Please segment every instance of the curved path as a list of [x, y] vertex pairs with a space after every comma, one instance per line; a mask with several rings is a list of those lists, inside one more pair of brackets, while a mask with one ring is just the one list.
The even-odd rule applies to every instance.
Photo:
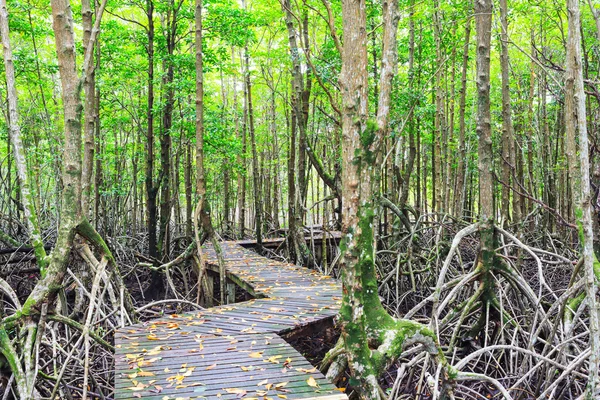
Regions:
[[[341, 304], [341, 285], [331, 278], [308, 269], [267, 259], [232, 242], [224, 242], [223, 247], [228, 279], [245, 289], [255, 298], [249, 301], [211, 308], [203, 311], [169, 316], [121, 329], [115, 334], [115, 399], [238, 399], [255, 400], [272, 399], [339, 400], [348, 399], [299, 353], [281, 338], [294, 335], [335, 316]], [[209, 269], [218, 271], [216, 257], [212, 249], [206, 248]]]

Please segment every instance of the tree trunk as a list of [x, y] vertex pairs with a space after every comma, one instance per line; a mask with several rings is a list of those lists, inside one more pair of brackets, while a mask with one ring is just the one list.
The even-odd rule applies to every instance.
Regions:
[[398, 321], [391, 317], [384, 309], [379, 298], [375, 261], [376, 247], [375, 234], [378, 214], [379, 164], [381, 160], [381, 148], [388, 123], [392, 79], [396, 69], [396, 34], [399, 17], [397, 2], [393, 0], [383, 2], [384, 33], [377, 119], [373, 120], [368, 118], [368, 80], [366, 18], [364, 0], [344, 0], [342, 4], [344, 39], [340, 82], [343, 102], [342, 123], [343, 138], [342, 159], [342, 258], [340, 263], [344, 293], [340, 317], [342, 328], [342, 340], [352, 377], [352, 382], [361, 399], [377, 400], [384, 397], [377, 381], [379, 375], [388, 363], [396, 359], [404, 344], [415, 340], [424, 344], [429, 352], [437, 353], [432, 332], [419, 324], [404, 320]]
[[173, 115], [174, 99], [174, 89], [173, 85], [174, 75], [173, 57], [176, 43], [178, 14], [178, 9], [173, 0], [171, 0], [167, 11], [166, 20], [166, 44], [168, 57], [165, 61], [165, 74], [163, 78], [163, 85], [166, 91], [166, 97], [164, 109], [162, 115], [162, 123], [160, 139], [161, 151], [161, 169], [160, 173], [161, 177], [160, 214], [159, 237], [158, 244], [160, 251], [159, 257], [163, 259], [167, 258], [170, 250], [170, 228], [172, 201], [171, 198], [171, 152], [172, 142], [171, 131]]
[[444, 188], [442, 150], [442, 143], [444, 139], [446, 130], [445, 121], [443, 84], [444, 76], [444, 68], [442, 36], [442, 25], [441, 20], [439, 2], [434, 0], [434, 29], [436, 48], [436, 65], [437, 69], [435, 80], [435, 98], [436, 112], [434, 128], [434, 154], [432, 158], [432, 169], [434, 177], [433, 210], [441, 214], [445, 211], [443, 201]]
[[[96, 109], [95, 104], [95, 68], [90, 68], [85, 77], [83, 85], [84, 95], [84, 150], [82, 176], [82, 210], [85, 215], [89, 215], [89, 202], [91, 194], [94, 159], [95, 141], [94, 135], [95, 131], [95, 113]], [[84, 55], [88, 50], [88, 44], [92, 33], [93, 15], [91, 7], [90, 0], [82, 0], [81, 5], [82, 11], [83, 37], [83, 49]], [[90, 49], [92, 55], [94, 48]]]
[[454, 216], [461, 218], [464, 214], [465, 192], [466, 192], [465, 183], [465, 176], [466, 170], [465, 166], [467, 154], [466, 153], [465, 136], [466, 128], [465, 117], [466, 103], [467, 81], [467, 76], [469, 64], [469, 47], [471, 27], [471, 18], [466, 20], [465, 29], [465, 36], [463, 50], [463, 55], [461, 73], [461, 85], [459, 103], [459, 134], [458, 157], [458, 164], [456, 172], [456, 180], [454, 192]]
[[260, 171], [259, 166], [254, 124], [254, 117], [252, 101], [252, 90], [249, 66], [249, 57], [247, 47], [245, 50], [245, 78], [248, 112], [249, 131], [251, 144], [252, 156], [253, 183], [255, 214], [255, 227], [257, 246], [260, 252], [262, 249], [262, 236], [263, 222], [262, 201], [260, 197]]
[[[502, 179], [504, 183], [502, 191], [502, 215], [504, 223], [508, 223], [511, 219], [509, 214], [510, 194], [510, 184], [516, 187], [516, 183], [512, 176], [514, 176], [516, 159], [515, 154], [515, 141], [512, 117], [510, 89], [509, 71], [508, 34], [508, 11], [507, 0], [500, 0], [499, 4], [501, 17], [501, 58], [500, 56], [502, 75], [502, 157]], [[513, 193], [512, 204], [513, 210], [513, 216], [512, 221], [516, 223], [520, 222], [520, 211], [519, 196]]]
[[[146, 162], [145, 181], [147, 206], [148, 254], [154, 260], [158, 258], [157, 243], [157, 228], [158, 222], [157, 197], [160, 183], [160, 179], [155, 185], [154, 178], [154, 84], [154, 37], [155, 33], [154, 22], [154, 4], [153, 0], [147, 0], [147, 7], [146, 11], [148, 23], [147, 34], [148, 45], [147, 49], [148, 61], [147, 127], [146, 138]], [[156, 299], [164, 289], [164, 284], [162, 274], [158, 271], [152, 269], [151, 276], [151, 281], [147, 293], [151, 298]]]
[[[586, 97], [584, 89], [582, 63], [580, 12], [578, 0], [567, 0], [568, 29], [565, 92], [565, 115], [567, 135], [567, 153], [569, 160], [569, 169], [573, 185], [572, 191], [576, 217], [579, 226], [584, 264], [584, 281], [589, 313], [589, 328], [591, 353], [588, 365], [589, 371], [586, 398], [595, 399], [600, 397], [599, 367], [600, 361], [600, 326], [597, 296], [598, 289], [597, 278], [595, 273], [598, 263], [593, 248], [594, 238], [592, 212], [590, 179], [589, 144], [586, 121]], [[579, 132], [579, 159], [576, 158], [575, 135]], [[579, 163], [579, 171], [575, 168]]]
[[494, 290], [495, 286], [492, 271], [494, 267], [496, 243], [495, 226], [494, 187], [492, 137], [490, 103], [490, 51], [492, 20], [492, 0], [474, 0], [474, 7], [477, 38], [477, 68], [476, 76], [477, 92], [477, 122], [476, 131], [479, 137], [478, 152], [479, 191], [480, 248], [477, 262], [482, 268], [481, 280], [484, 287], [482, 297], [482, 304], [479, 322], [472, 328], [472, 332], [479, 333], [488, 318], [488, 310], [496, 314], [492, 302], [495, 295]]

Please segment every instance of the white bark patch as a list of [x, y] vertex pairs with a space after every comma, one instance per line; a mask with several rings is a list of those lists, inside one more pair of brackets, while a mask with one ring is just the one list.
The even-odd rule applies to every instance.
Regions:
[[368, 375], [365, 380], [369, 383], [370, 386], [372, 391], [371, 393], [372, 399], [377, 399], [379, 398], [378, 383], [377, 378], [373, 375]]
[[353, 320], [358, 320], [363, 314], [363, 306], [361, 305], [354, 307], [353, 312]]
[[385, 333], [383, 343], [378, 347], [378, 351], [383, 354], [387, 353], [391, 346], [393, 341], [397, 334], [397, 331], [393, 330], [387, 330]]
[[352, 365], [354, 371], [360, 373], [364, 372], [365, 369], [363, 365], [358, 363], [359, 362], [354, 362]]

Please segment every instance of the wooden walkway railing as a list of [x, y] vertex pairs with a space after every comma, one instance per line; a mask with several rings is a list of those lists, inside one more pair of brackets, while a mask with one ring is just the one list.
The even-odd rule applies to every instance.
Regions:
[[[308, 269], [271, 260], [245, 249], [234, 242], [224, 242], [223, 248], [228, 278], [248, 291], [255, 299], [244, 302], [211, 308], [203, 311], [169, 316], [121, 329], [115, 335], [116, 352], [115, 357], [115, 399], [239, 399], [253, 400], [274, 399], [337, 400], [348, 399], [299, 353], [282, 339], [281, 335], [290, 336], [299, 330], [333, 318], [341, 305], [341, 286], [333, 279]], [[206, 249], [209, 268], [218, 271], [216, 257], [211, 248]]]

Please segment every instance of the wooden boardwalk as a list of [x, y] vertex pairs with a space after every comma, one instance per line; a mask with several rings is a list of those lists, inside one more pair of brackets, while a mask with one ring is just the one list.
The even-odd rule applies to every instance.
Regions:
[[[116, 351], [115, 358], [115, 399], [237, 399], [256, 400], [273, 399], [337, 400], [348, 399], [299, 353], [281, 338], [322, 321], [331, 319], [336, 315], [341, 304], [341, 285], [331, 278], [305, 268], [270, 260], [242, 247], [235, 242], [224, 242], [223, 248], [228, 278], [248, 291], [255, 299], [245, 302], [216, 307], [199, 312], [168, 316], [118, 330], [115, 336]], [[209, 268], [218, 271], [216, 256], [209, 247], [206, 251]]]

